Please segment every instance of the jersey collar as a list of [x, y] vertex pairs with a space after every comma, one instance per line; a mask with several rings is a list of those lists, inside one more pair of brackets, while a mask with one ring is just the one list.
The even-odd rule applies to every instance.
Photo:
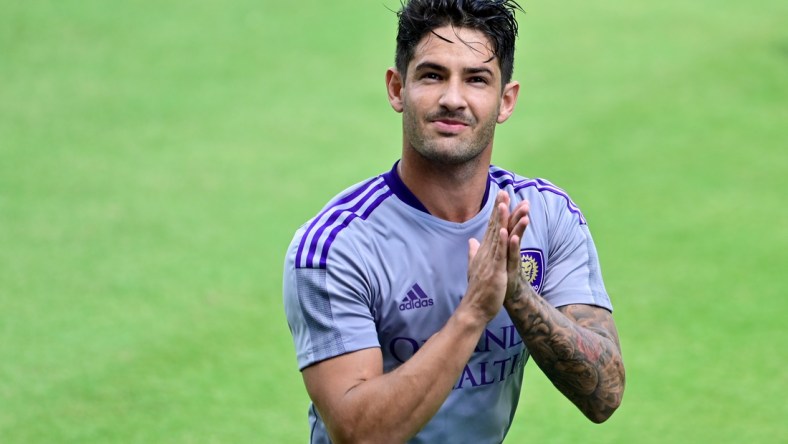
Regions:
[[[414, 208], [425, 213], [430, 214], [428, 210], [408, 188], [401, 179], [398, 173], [398, 168], [399, 160], [394, 163], [394, 164], [391, 170], [383, 174], [382, 175], [387, 185], [396, 196], [405, 203]], [[489, 198], [489, 192], [492, 179], [488, 173], [488, 179], [485, 192], [480, 207], [480, 211], [484, 208]]]

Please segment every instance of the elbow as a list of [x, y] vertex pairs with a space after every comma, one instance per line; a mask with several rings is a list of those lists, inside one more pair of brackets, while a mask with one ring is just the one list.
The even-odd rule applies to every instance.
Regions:
[[344, 415], [337, 411], [333, 411], [329, 414], [325, 415], [318, 408], [318, 411], [322, 418], [328, 434], [332, 443], [339, 444], [353, 444], [363, 442], [359, 435], [360, 428], [358, 422], [358, 417], [351, 415]]
[[339, 424], [335, 423], [330, 426], [326, 423], [328, 433], [332, 443], [339, 444], [372, 444], [390, 441], [383, 436], [378, 436], [377, 430], [366, 430], [351, 420]]
[[348, 409], [329, 409], [325, 415], [318, 409], [332, 444], [374, 444], [394, 442], [406, 442], [410, 436], [402, 436], [402, 428], [368, 415], [369, 410], [363, 411]]
[[339, 444], [373, 444], [382, 442], [386, 442], [386, 438], [375, 438], [368, 436], [358, 436], [358, 434], [352, 433], [344, 433], [340, 432], [339, 434], [329, 433], [330, 438], [332, 443]]
[[614, 394], [609, 394], [603, 402], [595, 402], [580, 411], [591, 421], [596, 424], [600, 424], [606, 422], [620, 406], [621, 402], [622, 393], [618, 393]]
[[369, 442], [368, 436], [366, 436], [362, 433], [359, 433], [359, 429], [348, 423], [341, 424], [343, 425], [335, 424], [332, 427], [326, 424], [329, 435], [332, 442], [338, 444], [361, 444]]
[[615, 372], [615, 376], [609, 379], [602, 390], [598, 390], [594, 395], [596, 399], [592, 402], [586, 404], [586, 408], [582, 410], [585, 416], [594, 423], [599, 424], [606, 422], [620, 406], [622, 401], [625, 385], [625, 376], [623, 364], [617, 366], [617, 372]]
[[353, 431], [345, 428], [336, 427], [328, 430], [330, 439], [332, 443], [339, 444], [360, 444], [366, 442], [358, 436]]
[[603, 413], [601, 414], [596, 414], [588, 415], [590, 414], [585, 415], [594, 423], [597, 424], [601, 424], [608, 420], [612, 414], [612, 413], [606, 414], [608, 413]]
[[591, 421], [596, 424], [601, 424], [607, 421], [613, 414], [616, 410], [620, 404], [615, 405], [610, 405], [605, 408], [601, 409], [588, 410], [583, 412], [587, 418]]

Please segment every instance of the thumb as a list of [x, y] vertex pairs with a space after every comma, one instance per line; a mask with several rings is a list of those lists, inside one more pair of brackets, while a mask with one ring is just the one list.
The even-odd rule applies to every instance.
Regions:
[[469, 255], [468, 257], [469, 261], [475, 257], [476, 253], [477, 253], [480, 246], [480, 245], [479, 241], [474, 238], [470, 238], [472, 239], [469, 239]]

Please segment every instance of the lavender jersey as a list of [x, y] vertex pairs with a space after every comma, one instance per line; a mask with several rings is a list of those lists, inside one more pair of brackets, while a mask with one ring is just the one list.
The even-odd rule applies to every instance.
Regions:
[[[468, 238], [482, 239], [499, 189], [509, 193], [512, 208], [524, 199], [530, 201], [530, 223], [521, 242], [522, 271], [534, 289], [553, 305], [590, 304], [612, 310], [600, 273], [596, 250], [582, 213], [565, 192], [545, 180], [523, 178], [491, 165], [486, 195], [479, 214], [464, 223], [453, 223], [432, 216], [399, 179], [395, 165], [391, 171], [351, 187], [334, 199], [314, 218], [299, 228], [287, 252], [284, 274], [284, 303], [300, 369], [326, 359], [365, 348], [380, 348], [386, 373], [410, 359], [433, 334], [442, 328], [457, 307], [467, 288]], [[517, 407], [528, 352], [506, 311], [502, 309], [486, 328], [462, 374], [436, 416], [409, 442], [414, 443], [502, 443]], [[310, 406], [311, 443], [330, 443], [319, 413]]]

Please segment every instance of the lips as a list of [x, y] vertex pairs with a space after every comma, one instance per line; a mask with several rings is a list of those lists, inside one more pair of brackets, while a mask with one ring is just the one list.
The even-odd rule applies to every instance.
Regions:
[[439, 132], [446, 133], [457, 133], [468, 127], [468, 124], [464, 122], [459, 120], [449, 119], [437, 119], [432, 121], [432, 123], [436, 128]]

